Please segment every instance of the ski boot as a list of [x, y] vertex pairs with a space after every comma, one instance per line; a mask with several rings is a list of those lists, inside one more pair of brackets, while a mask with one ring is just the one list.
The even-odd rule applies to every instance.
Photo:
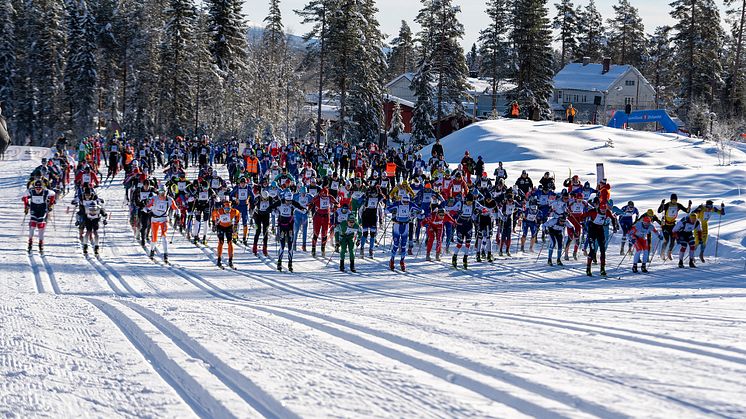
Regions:
[[[638, 273], [638, 271], [637, 264], [633, 264], [632, 268], [632, 272], [634, 273]], [[643, 266], [644, 268], [644, 265]]]
[[641, 271], [644, 273], [648, 273], [648, 271], [646, 265], [647, 264], [642, 264]]
[[345, 267], [344, 260], [340, 260], [340, 263], [339, 268], [340, 272], [345, 272]]
[[316, 257], [316, 249], [315, 247], [316, 246], [312, 247], [311, 255], [312, 257]]
[[468, 257], [469, 256], [465, 255], [463, 257], [463, 267], [465, 270], [468, 269]]
[[288, 264], [288, 270], [289, 272], [293, 272], [292, 261], [289, 261]]
[[154, 258], [155, 254], [155, 250], [150, 250], [149, 256], [152, 260]]
[[400, 260], [400, 268], [402, 272], [406, 272], [406, 267], [405, 262], [402, 258], [402, 260]]
[[482, 262], [481, 252], [477, 252], [476, 257], [476, 261], [478, 262]]
[[668, 260], [673, 260], [672, 257], [672, 250], [669, 250], [668, 253]]
[[373, 249], [369, 249], [369, 253], [368, 251], [369, 258], [373, 258]]
[[679, 268], [684, 268], [683, 259], [680, 259], [678, 265]]
[[83, 253], [84, 255], [88, 255], [88, 246], [89, 245], [85, 244], [83, 246]]
[[509, 250], [506, 251], [506, 256], [508, 257], [512, 257], [512, 256]]
[[282, 271], [282, 261], [280, 260], [278, 260], [277, 265], [277, 269], [278, 271]]
[[321, 257], [323, 258], [327, 257], [326, 256], [325, 248], [322, 248], [321, 251]]
[[392, 259], [394, 258], [390, 259], [389, 264], [389, 269], [392, 271], [394, 271], [394, 259]]
[[248, 246], [248, 242], [246, 238], [245, 237], [242, 241], [242, 243], [244, 246]]
[[455, 268], [459, 267], [457, 265], [457, 255], [454, 254], [452, 257], [452, 264], [454, 268]]
[[564, 264], [563, 264], [561, 259], [559, 258], [558, 257], [556, 264], [559, 266], [564, 266]]
[[600, 271], [600, 275], [604, 277], [608, 276], [607, 275], [605, 268], [605, 266], [601, 266]]
[[44, 253], [44, 245], [43, 241], [39, 241], [38, 246], [39, 249], [39, 253], [43, 255]]
[[269, 256], [268, 255], [268, 252], [267, 247], [265, 244], [263, 247], [263, 252], [262, 252], [265, 257]]
[[356, 273], [357, 272], [355, 268], [354, 261], [350, 261], [350, 270], [352, 273]]
[[521, 245], [520, 250], [521, 253], [525, 253], [525, 246], [523, 245]]
[[302, 250], [303, 252], [307, 252], [307, 248], [305, 244], [302, 245]]
[[569, 261], [569, 255], [567, 252], [564, 256], [564, 260], [567, 261]]
[[198, 237], [196, 237], [193, 239], [193, 243], [195, 246], [199, 244], [199, 240]]
[[689, 263], [689, 267], [692, 268], [696, 268], [696, 266], [694, 262], [694, 259], [692, 258], [690, 258]]
[[702, 250], [699, 255], [700, 260], [703, 264], [704, 262], [705, 264], [704, 253]]
[[490, 251], [487, 255], [487, 260], [489, 263], [493, 263], [494, 261], [494, 260], [493, 256], [491, 252]]
[[573, 255], [573, 259], [577, 261], [578, 259], [578, 251], [576, 250], [574, 250]]
[[439, 252], [438, 254], [436, 251], [435, 259], [436, 261], [440, 261], [441, 260], [441, 256]]
[[430, 253], [427, 253], [425, 259], [425, 260], [429, 262], [432, 261]]
[[619, 255], [622, 256], [625, 254], [624, 248], [624, 244], [622, 244]]
[[203, 236], [202, 242], [203, 246], [206, 246], [207, 245], [207, 241], [206, 236]]
[[33, 252], [32, 251], [33, 244], [31, 240], [28, 241], [28, 245], [27, 252], [29, 253]]
[[217, 267], [222, 269], [223, 267], [222, 263], [222, 259], [223, 258], [219, 257], [217, 259]]
[[588, 265], [586, 269], [586, 274], [588, 277], [592, 277], [593, 276], [592, 274], [590, 265]]
[[551, 258], [549, 258], [547, 263], [549, 267], [550, 266], [553, 266], [553, 262]]
[[97, 256], [99, 255], [99, 247], [100, 246], [96, 245], [94, 247], [94, 255]]
[[410, 247], [407, 252], [407, 253], [409, 256], [413, 256], [413, 248]]
[[165, 253], [163, 255], [163, 261], [166, 263], [168, 263], [168, 255], [169, 254]]

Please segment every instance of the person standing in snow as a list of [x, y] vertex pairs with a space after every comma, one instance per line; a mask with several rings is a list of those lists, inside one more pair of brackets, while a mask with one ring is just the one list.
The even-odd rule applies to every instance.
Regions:
[[695, 247], [700, 247], [699, 257], [701, 262], [705, 263], [704, 253], [708, 238], [708, 224], [712, 214], [718, 214], [722, 217], [725, 213], [724, 203], [721, 203], [720, 208], [715, 208], [712, 200], [707, 200], [705, 205], [701, 205], [691, 212], [696, 213], [701, 225], [701, 232], [695, 236]]
[[572, 104], [569, 104], [567, 109], [566, 110], [566, 118], [568, 123], [573, 124], [577, 112], [575, 108], [574, 108]]

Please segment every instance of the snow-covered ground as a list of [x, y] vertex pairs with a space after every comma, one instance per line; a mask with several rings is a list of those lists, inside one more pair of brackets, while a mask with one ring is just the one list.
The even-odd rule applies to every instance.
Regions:
[[[744, 269], [746, 222], [739, 187], [746, 179], [744, 152], [733, 151], [734, 166], [720, 167], [710, 145], [688, 139], [544, 122], [498, 121], [473, 126], [444, 139], [450, 161], [459, 161], [465, 146], [491, 163], [503, 160], [512, 180], [525, 167], [535, 180], [547, 169], [563, 179], [569, 171], [591, 179], [597, 161], [604, 163], [616, 202], [636, 201], [640, 207], [654, 207], [672, 191], [698, 204], [709, 198], [725, 202], [727, 212], [720, 229], [719, 258], [713, 258], [715, 229], [707, 263], [692, 271], [654, 260], [650, 275], [632, 275], [626, 262], [619, 270], [618, 234], [610, 247], [609, 279], [585, 278], [581, 261], [570, 261], [564, 269], [550, 268], [530, 253], [490, 264], [472, 263], [468, 272], [452, 270], [446, 263], [425, 263], [423, 252], [410, 260], [406, 275], [386, 270], [386, 254], [380, 249], [375, 260], [358, 260], [360, 275], [344, 274], [301, 251], [296, 256], [296, 274], [276, 273], [273, 261], [260, 260], [238, 248], [236, 272], [215, 269], [213, 249], [195, 247], [177, 234], [170, 250], [173, 267], [152, 263], [136, 243], [128, 227], [122, 189], [116, 185], [100, 190], [113, 217], [108, 227], [101, 262], [81, 255], [67, 210], [71, 197], [64, 197], [47, 232], [46, 257], [26, 255], [21, 198], [24, 180], [42, 155], [24, 148], [0, 165], [0, 216], [4, 246], [0, 251], [0, 413], [4, 417], [296, 417], [724, 417], [746, 417], [746, 273]], [[604, 145], [612, 137], [614, 148]]]

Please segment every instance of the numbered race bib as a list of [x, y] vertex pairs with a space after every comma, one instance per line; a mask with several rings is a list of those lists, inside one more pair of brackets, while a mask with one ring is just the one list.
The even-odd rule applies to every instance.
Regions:
[[118, 152], [118, 147], [116, 146], [112, 146], [111, 148], [111, 152]]
[[397, 218], [409, 218], [410, 214], [410, 207], [408, 206], [399, 206], [397, 212]]
[[351, 198], [355, 200], [356, 200], [360, 199], [363, 195], [363, 193], [359, 191], [356, 191], [352, 193]]
[[89, 183], [91, 182], [91, 178], [90, 174], [83, 174], [82, 179], [83, 183]]
[[164, 214], [167, 210], [168, 206], [166, 201], [157, 201], [156, 206], [156, 212], [160, 214]]
[[219, 179], [212, 179], [211, 182], [211, 187], [212, 189], [216, 189], [220, 186], [220, 182]]
[[361, 160], [357, 160], [357, 167], [359, 168], [363, 167], [363, 161]]
[[43, 204], [44, 202], [44, 198], [43, 196], [35, 195], [31, 197], [31, 200], [32, 204]]
[[594, 224], [599, 225], [603, 225], [606, 219], [606, 215], [604, 214], [597, 214], [593, 221]]
[[201, 154], [204, 155], [208, 154], [207, 153], [207, 149], [203, 148], [201, 150]]
[[208, 198], [208, 192], [204, 191], [200, 191], [202, 192], [199, 192], [198, 199], [202, 201], [206, 201]]
[[388, 180], [383, 180], [381, 183], [381, 187], [385, 189], [388, 188], [389, 183]]
[[464, 217], [471, 217], [471, 216], [473, 212], [473, 208], [470, 206], [463, 206], [461, 212]]
[[423, 202], [429, 204], [432, 200], [432, 194], [430, 193], [424, 193], [423, 196]]
[[262, 201], [259, 207], [260, 211], [265, 211], [267, 210], [269, 206], [269, 202], [267, 201]]
[[144, 150], [140, 150], [139, 154], [141, 158], [142, 157], [145, 157], [146, 155], [146, 151]]
[[460, 193], [461, 191], [461, 185], [457, 184], [455, 185], [453, 185], [453, 192], [456, 193]]
[[298, 200], [299, 204], [303, 207], [306, 208], [309, 202], [309, 196], [307, 195], [303, 196], [300, 196]]
[[226, 224], [230, 223], [230, 214], [226, 214], [224, 213], [219, 215], [219, 222], [222, 224]]
[[329, 198], [321, 198], [319, 202], [320, 209], [325, 210], [329, 208], [330, 204]]
[[186, 182], [178, 182], [177, 184], [177, 188], [178, 188], [180, 192], [185, 190], [186, 188]]
[[712, 216], [713, 212], [705, 211], [704, 214], [704, 219], [705, 221], [709, 221], [711, 216]]
[[283, 205], [279, 207], [280, 216], [283, 217], [288, 217], [291, 215], [291, 211], [292, 207], [288, 205]]
[[378, 204], [378, 198], [368, 198], [367, 208], [376, 208]]
[[238, 193], [238, 199], [241, 201], [245, 201], [248, 197], [248, 190], [239, 190]]
[[667, 211], [667, 216], [670, 218], [675, 219], [678, 213], [678, 207], [676, 206], [669, 206], [668, 210]]
[[529, 214], [526, 216], [526, 220], [530, 222], [532, 222], [536, 221], [537, 216], [535, 215], [537, 214]]
[[148, 192], [142, 192], [141, 190], [140, 195], [140, 199], [141, 201], [145, 201], [149, 199], [150, 195], [150, 193]]
[[333, 181], [332, 183], [331, 181], [331, 189], [336, 190], [340, 189], [339, 188], [339, 183], [337, 181]]

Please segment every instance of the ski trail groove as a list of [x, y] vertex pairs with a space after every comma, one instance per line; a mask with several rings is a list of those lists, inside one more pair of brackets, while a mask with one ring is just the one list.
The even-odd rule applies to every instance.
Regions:
[[471, 391], [493, 401], [510, 407], [530, 416], [557, 419], [566, 417], [549, 409], [527, 400], [522, 399], [480, 381], [462, 375], [428, 361], [402, 352], [393, 348], [377, 343], [365, 338], [297, 315], [266, 307], [252, 306], [251, 308], [295, 322], [341, 339], [399, 362], [443, 380]]
[[228, 387], [266, 418], [299, 418], [296, 414], [287, 409], [278, 401], [259, 387], [239, 371], [229, 366], [204, 347], [166, 319], [149, 309], [129, 301], [122, 301], [121, 303], [132, 309], [143, 317], [170, 339], [180, 348], [191, 357], [198, 359], [209, 365], [209, 371]]
[[128, 294], [120, 290], [115, 283], [111, 278], [108, 272], [101, 266], [89, 255], [85, 255], [85, 258], [90, 265], [94, 268], [105, 281], [112, 290], [117, 296], [124, 297], [128, 297]]
[[37, 293], [41, 294], [45, 293], [45, 290], [42, 281], [39, 267], [37, 262], [32, 254], [28, 254], [28, 260], [34, 276]]
[[174, 361], [141, 329], [129, 318], [115, 307], [101, 300], [90, 298], [84, 298], [105, 314], [122, 332], [132, 344], [148, 361], [159, 375], [175, 390], [184, 401], [201, 418], [235, 418], [233, 414], [224, 407], [221, 403], [208, 393], [196, 379], [190, 375]]
[[[631, 336], [616, 332], [612, 332], [601, 326], [594, 328], [575, 326], [566, 321], [561, 324], [554, 323], [552, 319], [546, 319], [540, 320], [517, 316], [492, 312], [484, 312], [468, 310], [443, 309], [435, 308], [433, 310], [461, 313], [466, 313], [486, 317], [497, 318], [519, 322], [539, 325], [581, 332], [598, 334], [625, 341], [633, 342], [655, 347], [675, 350], [708, 358], [712, 358], [730, 362], [742, 365], [746, 365], [746, 358], [713, 352], [705, 349], [685, 346], [673, 343], [669, 343], [658, 340], [637, 336]], [[690, 344], [694, 345], [705, 346], [700, 342]], [[669, 339], [668, 337], [656, 336], [659, 339]], [[728, 350], [721, 347], [717, 348], [721, 350]]]
[[100, 258], [96, 258], [97, 262], [101, 264], [107, 271], [111, 273], [127, 291], [130, 295], [136, 298], [143, 298], [143, 295], [131, 287], [125, 279], [120, 275], [118, 271], [111, 267], [107, 262]]
[[359, 332], [380, 338], [401, 346], [407, 347], [418, 352], [439, 358], [446, 362], [457, 365], [477, 373], [487, 375], [504, 382], [585, 412], [595, 416], [607, 418], [624, 418], [628, 416], [608, 409], [601, 405], [544, 385], [530, 381], [504, 370], [480, 363], [443, 350], [383, 331], [375, 330], [371, 328], [323, 314], [312, 312], [302, 309], [284, 307], [284, 309], [309, 316], [355, 330]]
[[62, 293], [58, 285], [54, 271], [51, 266], [47, 259], [46, 255], [40, 255], [40, 259], [41, 259], [47, 275], [52, 287], [54, 293], [58, 295]]

